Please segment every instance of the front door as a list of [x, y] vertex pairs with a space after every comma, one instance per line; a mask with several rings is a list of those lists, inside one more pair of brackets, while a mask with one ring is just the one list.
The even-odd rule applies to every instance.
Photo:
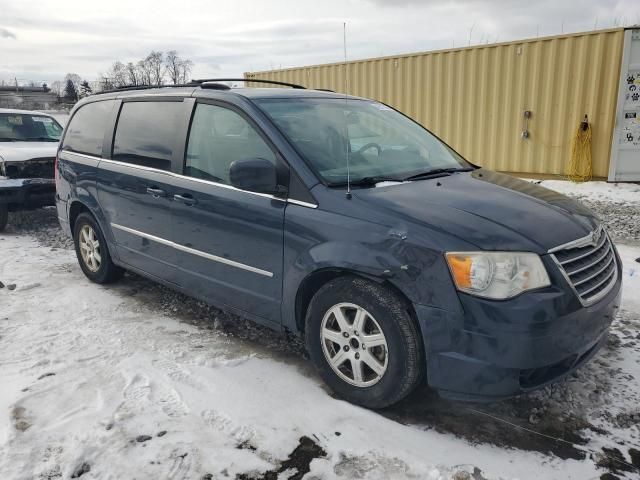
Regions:
[[250, 313], [268, 321], [279, 322], [282, 291], [283, 225], [286, 202], [273, 196], [240, 190], [231, 186], [229, 180], [229, 167], [233, 161], [250, 158], [264, 158], [276, 163], [277, 157], [274, 151], [252, 123], [238, 111], [221, 105], [197, 103], [193, 117], [187, 145], [183, 176], [175, 181], [176, 194], [172, 202], [178, 272], [182, 286], [204, 298]]

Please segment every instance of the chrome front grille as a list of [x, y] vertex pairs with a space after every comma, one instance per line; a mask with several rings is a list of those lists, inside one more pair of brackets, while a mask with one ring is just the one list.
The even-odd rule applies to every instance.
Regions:
[[583, 238], [551, 250], [550, 252], [566, 278], [584, 305], [590, 305], [601, 299], [609, 292], [616, 282], [618, 268], [613, 245], [607, 234], [602, 227], [598, 227], [594, 232]]

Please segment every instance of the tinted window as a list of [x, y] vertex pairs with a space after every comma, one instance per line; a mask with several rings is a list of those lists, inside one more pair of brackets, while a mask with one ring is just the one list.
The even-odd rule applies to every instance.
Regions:
[[182, 102], [124, 102], [118, 120], [114, 142], [113, 159], [118, 161], [165, 170], [170, 170], [175, 135], [181, 120], [183, 106]]
[[105, 130], [114, 101], [102, 101], [87, 104], [79, 109], [72, 118], [63, 142], [63, 149], [97, 156], [101, 156], [103, 141]]
[[247, 120], [237, 113], [229, 109], [213, 105], [199, 104], [196, 109], [192, 123], [188, 144], [185, 171], [186, 175], [229, 184], [229, 171], [231, 163], [237, 160], [255, 158], [264, 158], [275, 164], [276, 160], [274, 153]]

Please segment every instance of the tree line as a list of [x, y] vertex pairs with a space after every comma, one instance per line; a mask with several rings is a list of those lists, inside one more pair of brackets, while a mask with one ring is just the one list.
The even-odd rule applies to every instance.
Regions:
[[193, 64], [191, 60], [179, 56], [177, 51], [171, 50], [165, 53], [160, 51], [152, 51], [144, 58], [136, 62], [126, 62], [116, 61], [105, 74], [100, 75], [102, 89], [106, 90], [128, 86], [160, 86], [166, 84], [184, 84], [189, 82]]
[[41, 85], [45, 91], [52, 91], [62, 100], [69, 103], [73, 103], [95, 92], [131, 86], [159, 86], [167, 84], [184, 84], [189, 82], [191, 73], [194, 63], [189, 59], [181, 57], [176, 50], [171, 50], [165, 53], [160, 51], [152, 51], [144, 58], [136, 62], [130, 62], [124, 63], [120, 61], [114, 62], [106, 73], [100, 73], [98, 82], [90, 82], [74, 73], [68, 73], [62, 81], [53, 81], [50, 87], [45, 84]]

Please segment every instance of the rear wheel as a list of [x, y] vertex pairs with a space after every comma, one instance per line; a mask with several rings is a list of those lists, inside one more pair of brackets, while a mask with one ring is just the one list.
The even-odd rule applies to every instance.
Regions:
[[0, 232], [5, 230], [3, 229], [5, 229], [8, 222], [8, 208], [6, 204], [0, 204]]
[[383, 408], [399, 401], [411, 392], [422, 378], [423, 358], [421, 339], [416, 325], [408, 311], [406, 303], [393, 292], [381, 285], [356, 277], [341, 277], [328, 283], [317, 292], [309, 305], [306, 321], [306, 343], [312, 360], [326, 383], [337, 393], [348, 401], [372, 408]]
[[74, 239], [76, 254], [81, 268], [86, 276], [92, 281], [101, 284], [110, 283], [117, 280], [122, 277], [124, 271], [113, 263], [110, 256], [106, 242], [99, 226], [93, 217], [87, 213], [81, 213], [76, 220], [74, 227]]

